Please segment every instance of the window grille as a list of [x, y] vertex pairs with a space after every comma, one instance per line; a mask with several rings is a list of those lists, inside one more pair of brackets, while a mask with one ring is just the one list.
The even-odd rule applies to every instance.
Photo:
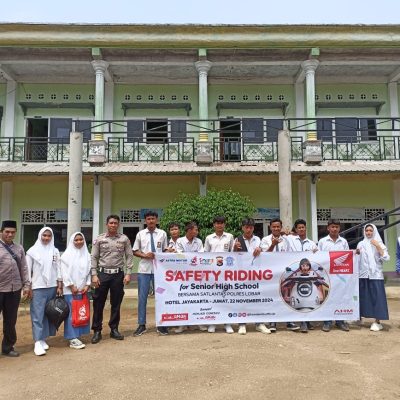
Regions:
[[121, 223], [127, 223], [142, 222], [140, 216], [140, 210], [138, 209], [122, 209], [120, 213]]

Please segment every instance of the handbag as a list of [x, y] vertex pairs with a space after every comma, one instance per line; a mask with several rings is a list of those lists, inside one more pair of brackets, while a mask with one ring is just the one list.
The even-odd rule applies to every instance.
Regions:
[[72, 301], [71, 322], [73, 327], [80, 327], [88, 325], [90, 321], [90, 305], [88, 297], [86, 293], [81, 295], [81, 299], [75, 298], [74, 295]]

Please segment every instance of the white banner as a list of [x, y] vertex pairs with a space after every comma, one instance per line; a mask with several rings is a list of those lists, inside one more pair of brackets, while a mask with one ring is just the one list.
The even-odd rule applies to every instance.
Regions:
[[281, 253], [273, 252], [263, 253], [255, 258], [249, 253], [165, 253], [156, 255], [155, 268], [156, 320], [157, 326], [200, 325], [232, 323], [345, 320], [359, 320], [359, 288], [357, 267], [354, 262], [353, 251], [319, 252], [314, 253], [306, 252]]

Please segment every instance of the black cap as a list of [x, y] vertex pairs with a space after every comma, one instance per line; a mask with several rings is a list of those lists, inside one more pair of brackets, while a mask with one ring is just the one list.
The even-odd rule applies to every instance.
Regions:
[[4, 220], [3, 222], [2, 220], [1, 230], [4, 230], [6, 228], [17, 228], [17, 224], [16, 221], [12, 220]]

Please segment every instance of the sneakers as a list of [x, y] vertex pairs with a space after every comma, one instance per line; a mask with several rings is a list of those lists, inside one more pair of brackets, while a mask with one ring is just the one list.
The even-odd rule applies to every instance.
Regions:
[[306, 322], [308, 330], [314, 330], [314, 327], [311, 322]]
[[209, 334], [210, 333], [215, 333], [216, 327], [215, 325], [209, 325], [207, 330]]
[[345, 321], [339, 321], [341, 322], [336, 322], [336, 327], [341, 330], [347, 332], [349, 331], [349, 327], [348, 327], [347, 323], [343, 322]]
[[308, 333], [308, 327], [307, 322], [301, 322], [300, 327], [300, 331], [303, 333]]
[[273, 322], [269, 324], [269, 329], [271, 333], [275, 333], [277, 330], [277, 328], [276, 323]]
[[42, 346], [41, 341], [36, 341], [34, 347], [34, 354], [37, 356], [42, 356], [46, 354], [46, 352]]
[[371, 331], [377, 332], [383, 330], [383, 328], [382, 324], [376, 322], [372, 323], [372, 324], [370, 328]]
[[44, 350], [47, 351], [49, 349], [49, 345], [43, 340], [38, 341], [40, 342]]
[[329, 332], [331, 329], [331, 323], [329, 322], [324, 322], [322, 327], [322, 331], [327, 332]]
[[208, 329], [208, 327], [204, 325], [199, 325], [198, 328], [200, 331], [207, 331]]
[[70, 342], [69, 347], [75, 349], [82, 349], [86, 347], [84, 343], [83, 343], [78, 339], [77, 338], [70, 340]]
[[246, 326], [245, 324], [241, 324], [239, 325], [238, 334], [241, 335], [246, 335]]
[[294, 331], [299, 330], [300, 328], [299, 326], [292, 322], [288, 322], [287, 325], [287, 330]]
[[225, 324], [225, 329], [226, 333], [231, 334], [235, 333], [234, 332], [234, 331], [231, 325], [229, 324]]
[[270, 334], [272, 331], [265, 326], [265, 324], [261, 323], [260, 324], [256, 324], [256, 331], [260, 332], [264, 334]]
[[167, 327], [157, 327], [157, 331], [160, 335], [165, 336], [169, 334], [168, 329]]
[[140, 336], [145, 333], [147, 332], [146, 326], [144, 325], [139, 325], [135, 332], [134, 331], [133, 336]]
[[180, 326], [176, 328], [175, 328], [174, 332], [177, 334], [183, 333], [184, 331], [188, 329], [187, 326]]

